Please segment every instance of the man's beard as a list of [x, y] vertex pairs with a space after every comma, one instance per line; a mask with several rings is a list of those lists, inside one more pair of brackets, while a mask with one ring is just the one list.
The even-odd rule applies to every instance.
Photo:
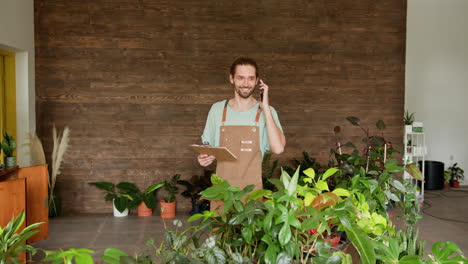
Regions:
[[[243, 98], [246, 99], [250, 97], [254, 92], [255, 91], [255, 87], [241, 87], [237, 88], [237, 86], [235, 89], [238, 95]], [[243, 93], [242, 90], [243, 88], [247, 88], [251, 89], [248, 94]]]

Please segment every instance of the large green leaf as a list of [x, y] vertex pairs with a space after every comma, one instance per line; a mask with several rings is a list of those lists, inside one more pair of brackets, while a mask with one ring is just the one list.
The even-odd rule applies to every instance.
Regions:
[[341, 223], [345, 229], [347, 235], [350, 240], [359, 252], [361, 259], [361, 263], [366, 264], [372, 264], [376, 263], [376, 259], [374, 249], [371, 242], [369, 238], [366, 234], [357, 224], [351, 223], [347, 217], [339, 217]]
[[322, 191], [329, 191], [329, 189], [328, 185], [326, 181], [321, 180], [316, 183], [316, 187]]
[[405, 171], [409, 173], [412, 177], [420, 181], [424, 181], [424, 179], [422, 175], [422, 173], [418, 166], [414, 163], [413, 163], [405, 166]]
[[89, 182], [88, 184], [92, 185], [102, 190], [109, 191], [107, 192], [112, 192], [114, 188], [114, 184], [109, 182]]
[[122, 213], [128, 208], [129, 202], [128, 204], [128, 199], [124, 197], [118, 197], [114, 199], [114, 204], [117, 210], [121, 213]]
[[339, 170], [336, 168], [330, 168], [326, 171], [325, 172], [322, 177], [322, 180], [325, 180], [336, 173]]
[[281, 229], [280, 228], [279, 236], [278, 234], [279, 241], [281, 245], [282, 246], [286, 245], [291, 239], [291, 231], [290, 227], [288, 223], [284, 223]]
[[403, 167], [399, 165], [398, 164], [396, 160], [397, 159], [390, 159], [385, 163], [385, 167], [387, 171], [392, 172], [399, 172], [403, 171]]
[[135, 184], [128, 182], [121, 182], [116, 185], [116, 186], [118, 189], [129, 192], [137, 192], [139, 191], [137, 186]]
[[154, 184], [148, 187], [146, 191], [146, 193], [150, 193], [164, 186], [165, 184], [165, 182], [161, 182], [163, 183]]
[[288, 195], [294, 195], [297, 189], [297, 184], [299, 176], [300, 166], [299, 166], [295, 172], [293, 176], [289, 182], [287, 189]]
[[303, 173], [310, 178], [313, 179], [315, 178], [315, 170], [313, 168], [309, 168], [305, 170], [304, 169]]

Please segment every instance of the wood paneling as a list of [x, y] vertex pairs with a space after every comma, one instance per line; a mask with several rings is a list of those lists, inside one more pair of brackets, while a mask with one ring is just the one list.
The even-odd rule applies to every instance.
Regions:
[[[347, 124], [344, 118], [350, 115], [358, 116], [371, 128], [380, 117], [387, 123], [386, 135], [395, 145], [401, 142], [404, 99], [404, 76], [406, 21], [406, 1], [342, 0], [323, 0], [205, 1], [107, 0], [95, 1], [35, 0], [37, 126], [47, 152], [51, 151], [51, 130], [54, 123], [61, 129], [67, 125], [72, 129], [71, 147], [58, 180], [65, 212], [110, 212], [111, 205], [103, 202], [102, 193], [89, 185], [88, 181], [105, 180], [116, 182], [124, 180], [136, 182], [142, 187], [168, 178], [175, 173], [182, 173], [184, 179], [202, 171], [187, 145], [199, 142], [208, 110], [212, 103], [230, 97], [232, 92], [227, 79], [229, 66], [236, 57], [245, 55], [257, 58], [263, 79], [271, 86], [271, 102], [278, 112], [288, 141], [285, 153], [278, 157], [284, 164], [305, 150], [325, 162], [328, 158], [328, 150], [334, 144], [332, 131], [335, 124], [343, 127], [343, 140], [360, 139], [362, 131]], [[186, 210], [190, 206], [188, 200], [179, 197], [179, 210]]]
[[39, 232], [26, 241], [29, 244], [44, 240], [48, 237], [48, 180], [47, 165], [40, 165], [26, 168], [20, 168], [18, 171], [18, 178], [22, 178], [26, 179], [26, 225], [28, 226], [39, 222], [43, 222], [43, 224], [36, 228]]

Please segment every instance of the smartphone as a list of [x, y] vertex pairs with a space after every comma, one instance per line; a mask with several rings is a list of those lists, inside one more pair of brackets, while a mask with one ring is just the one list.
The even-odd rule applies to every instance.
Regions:
[[[263, 90], [259, 88], [260, 94], [260, 102], [263, 102]], [[262, 82], [264, 81], [260, 79], [261, 83]]]

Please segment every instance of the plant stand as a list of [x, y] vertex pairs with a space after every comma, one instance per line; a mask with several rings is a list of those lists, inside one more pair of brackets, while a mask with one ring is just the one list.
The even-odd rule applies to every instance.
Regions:
[[[425, 156], [427, 153], [425, 142], [425, 136], [423, 132], [409, 132], [405, 128], [404, 139], [404, 148], [403, 163], [405, 166], [409, 164], [421, 162], [421, 166], [420, 169], [424, 178], [425, 172]], [[415, 195], [419, 203], [423, 203], [424, 199], [424, 181], [419, 181], [413, 178], [409, 173], [405, 171], [404, 174], [404, 179], [411, 179], [412, 183], [420, 187], [420, 189], [416, 191]]]

